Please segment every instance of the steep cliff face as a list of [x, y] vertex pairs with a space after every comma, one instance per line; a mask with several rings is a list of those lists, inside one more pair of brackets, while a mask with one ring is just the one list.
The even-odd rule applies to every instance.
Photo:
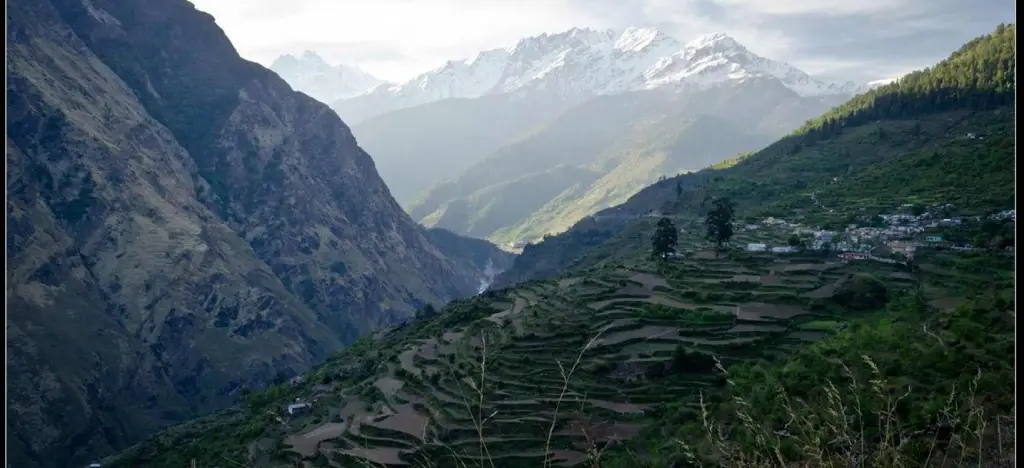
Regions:
[[8, 3], [7, 161], [8, 205], [8, 454], [11, 466], [68, 466], [131, 443], [165, 425], [230, 403], [245, 386], [261, 385], [277, 375], [302, 371], [369, 328], [410, 314], [424, 301], [439, 303], [476, 292], [485, 265], [450, 257], [431, 244], [428, 234], [404, 214], [345, 125], [328, 107], [292, 90], [273, 73], [241, 59], [211, 17], [182, 0], [16, 0]]

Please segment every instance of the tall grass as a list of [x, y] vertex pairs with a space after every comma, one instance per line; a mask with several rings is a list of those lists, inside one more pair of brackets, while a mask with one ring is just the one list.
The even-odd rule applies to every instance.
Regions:
[[[858, 379], [856, 372], [845, 363], [839, 362], [848, 381], [837, 383], [828, 380], [822, 398], [812, 401], [791, 398], [780, 385], [777, 389], [777, 404], [785, 410], [789, 421], [781, 428], [773, 429], [752, 417], [751, 405], [740, 396], [734, 396], [736, 424], [731, 421], [713, 418], [702, 393], [700, 397], [701, 417], [706, 439], [701, 441], [675, 440], [693, 466], [764, 467], [877, 467], [881, 468], [940, 467], [991, 467], [1012, 466], [1015, 446], [1015, 418], [1013, 414], [996, 414], [988, 411], [977, 392], [982, 370], [976, 369], [969, 388], [952, 390], [941, 409], [930, 415], [935, 423], [925, 430], [909, 431], [907, 422], [899, 415], [901, 403], [908, 399], [931, 396], [915, 394], [911, 386], [893, 385], [869, 356], [862, 356], [863, 365], [868, 371], [868, 379]], [[872, 416], [864, 413], [864, 408], [877, 408]], [[728, 371], [719, 364], [718, 370], [728, 375]]]

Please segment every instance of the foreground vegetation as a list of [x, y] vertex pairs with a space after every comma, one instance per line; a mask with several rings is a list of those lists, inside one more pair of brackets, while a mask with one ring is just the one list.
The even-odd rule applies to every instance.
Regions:
[[705, 465], [738, 466], [982, 466], [1013, 466], [1015, 428], [1012, 361], [1008, 358], [1014, 350], [1013, 305], [997, 295], [983, 295], [952, 310], [937, 312], [912, 293], [891, 302], [883, 312], [855, 321], [839, 335], [807, 347], [786, 360], [767, 360], [718, 368], [729, 382], [723, 391], [702, 393], [699, 408], [676, 403], [667, 406], [651, 429], [629, 443], [630, 451], [609, 458], [601, 466], [634, 466], [632, 453], [651, 453], [644, 463], [654, 467], [682, 461]]

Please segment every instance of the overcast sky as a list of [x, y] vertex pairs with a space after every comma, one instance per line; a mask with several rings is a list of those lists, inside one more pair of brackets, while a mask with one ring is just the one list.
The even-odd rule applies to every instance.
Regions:
[[969, 39], [993, 30], [998, 23], [1014, 21], [1014, 0], [192, 0], [198, 8], [213, 15], [243, 57], [267, 65], [281, 54], [314, 50], [331, 63], [346, 63], [358, 66], [380, 78], [401, 82], [450, 60], [471, 57], [478, 51], [513, 45], [520, 37], [564, 31], [572, 27], [612, 28], [655, 26], [683, 42], [711, 32], [726, 32], [760, 55], [789, 63], [805, 71], [826, 79], [864, 82], [892, 78], [941, 60]]

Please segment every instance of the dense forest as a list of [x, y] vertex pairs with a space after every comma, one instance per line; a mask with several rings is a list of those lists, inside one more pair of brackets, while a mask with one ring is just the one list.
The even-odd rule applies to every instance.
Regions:
[[991, 34], [974, 39], [934, 67], [910, 73], [895, 82], [861, 94], [760, 151], [738, 157], [706, 170], [662, 182], [661, 195], [665, 211], [700, 214], [705, 207], [701, 201], [715, 197], [731, 197], [746, 214], [782, 216], [827, 208], [863, 208], [871, 215], [907, 203], [952, 203], [973, 214], [1012, 207], [1014, 180], [1012, 172], [1015, 145], [1013, 108], [1015, 88], [1014, 25], [1001, 25]]
[[910, 73], [889, 84], [860, 95], [820, 117], [809, 122], [795, 132], [804, 144], [833, 136], [843, 128], [855, 126], [880, 119], [910, 117], [965, 108], [980, 110], [1012, 105], [1015, 101], [1015, 25], [1000, 24], [993, 33], [973, 39], [945, 60], [932, 67]]

